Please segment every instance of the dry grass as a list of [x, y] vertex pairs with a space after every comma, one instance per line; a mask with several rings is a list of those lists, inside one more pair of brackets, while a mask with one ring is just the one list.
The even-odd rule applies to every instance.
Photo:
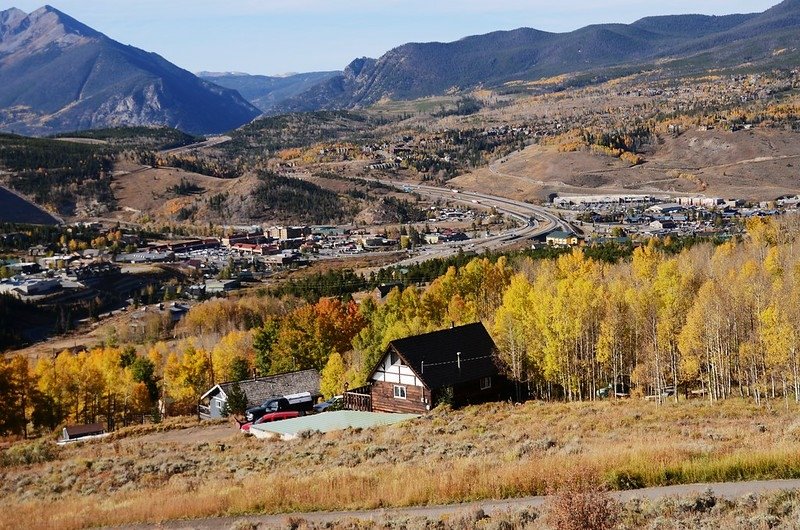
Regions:
[[[628, 401], [616, 403], [572, 404], [531, 403], [521, 406], [490, 404], [453, 412], [439, 411], [414, 421], [381, 429], [341, 431], [290, 442], [264, 441], [238, 436], [232, 430], [221, 451], [216, 443], [169, 442], [155, 433], [63, 449], [52, 462], [3, 468], [0, 484], [0, 527], [13, 528], [24, 520], [39, 528], [72, 528], [231, 514], [332, 510], [432, 504], [541, 494], [563, 482], [566, 470], [592, 467], [607, 485], [615, 488], [706, 481], [800, 477], [800, 421], [795, 419], [796, 410], [759, 408], [739, 400], [719, 404], [687, 403], [659, 407], [650, 403]], [[184, 431], [170, 432], [171, 441]]]
[[[616, 524], [604, 524], [599, 528], [623, 530], [662, 530], [681, 529], [704, 530], [734, 529], [763, 530], [769, 529], [792, 530], [798, 528], [798, 515], [800, 511], [800, 501], [796, 492], [781, 492], [762, 495], [748, 495], [735, 500], [725, 500], [707, 492], [699, 495], [663, 499], [655, 501], [633, 500], [618, 506]], [[559, 526], [551, 521], [544, 508], [545, 517], [535, 509], [527, 508], [496, 513], [488, 515], [479, 509], [456, 515], [448, 515], [440, 518], [414, 517], [398, 517], [385, 521], [372, 521], [352, 519], [330, 522], [316, 523], [297, 517], [287, 517], [284, 523], [274, 526], [243, 519], [231, 528], [257, 528], [263, 530], [270, 528], [294, 528], [304, 530], [385, 530], [389, 529], [426, 530], [559, 530]], [[582, 529], [587, 526], [577, 526]]]

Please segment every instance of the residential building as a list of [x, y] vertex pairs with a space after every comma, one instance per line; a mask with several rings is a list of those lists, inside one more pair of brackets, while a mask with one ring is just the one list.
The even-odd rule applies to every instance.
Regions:
[[268, 399], [288, 395], [308, 392], [315, 396], [319, 396], [320, 384], [320, 374], [315, 368], [234, 382], [226, 382], [215, 385], [201, 396], [198, 408], [199, 416], [203, 419], [221, 418], [232, 387], [237, 384], [246, 397], [248, 408], [259, 406]]
[[424, 413], [444, 400], [455, 406], [509, 398], [512, 394], [511, 384], [501, 373], [495, 345], [482, 323], [475, 323], [391, 341], [388, 346], [386, 352], [380, 361], [373, 369], [368, 378], [368, 385], [345, 393], [345, 408], [381, 412]]
[[579, 245], [581, 238], [573, 232], [557, 231], [553, 231], [546, 235], [546, 242], [548, 245], [562, 247]]

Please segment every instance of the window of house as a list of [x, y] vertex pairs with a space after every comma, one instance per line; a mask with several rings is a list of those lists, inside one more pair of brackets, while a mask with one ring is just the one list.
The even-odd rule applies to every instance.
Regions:
[[484, 377], [480, 379], [480, 388], [481, 390], [485, 390], [491, 388], [492, 384], [491, 377]]
[[394, 388], [394, 397], [398, 399], [406, 399], [406, 387], [404, 386], [395, 385]]

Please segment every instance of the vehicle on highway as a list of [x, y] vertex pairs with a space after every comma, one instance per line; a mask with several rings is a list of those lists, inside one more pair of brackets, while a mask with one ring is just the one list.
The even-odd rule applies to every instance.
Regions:
[[252, 425], [255, 425], [272, 422], [299, 417], [305, 414], [300, 411], [284, 411], [280, 412], [272, 412], [265, 414], [256, 420], [241, 425], [240, 430], [248, 433]]
[[312, 410], [314, 398], [308, 391], [303, 393], [291, 394], [280, 397], [273, 397], [268, 399], [259, 406], [246, 409], [245, 416], [248, 422], [252, 422], [257, 418], [269, 412], [298, 411], [306, 412]]

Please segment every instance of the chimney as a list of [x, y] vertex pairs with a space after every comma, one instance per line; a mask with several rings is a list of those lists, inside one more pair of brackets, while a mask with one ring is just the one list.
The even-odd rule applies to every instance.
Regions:
[[455, 325], [454, 321], [451, 321], [451, 325], [450, 329], [454, 329]]

